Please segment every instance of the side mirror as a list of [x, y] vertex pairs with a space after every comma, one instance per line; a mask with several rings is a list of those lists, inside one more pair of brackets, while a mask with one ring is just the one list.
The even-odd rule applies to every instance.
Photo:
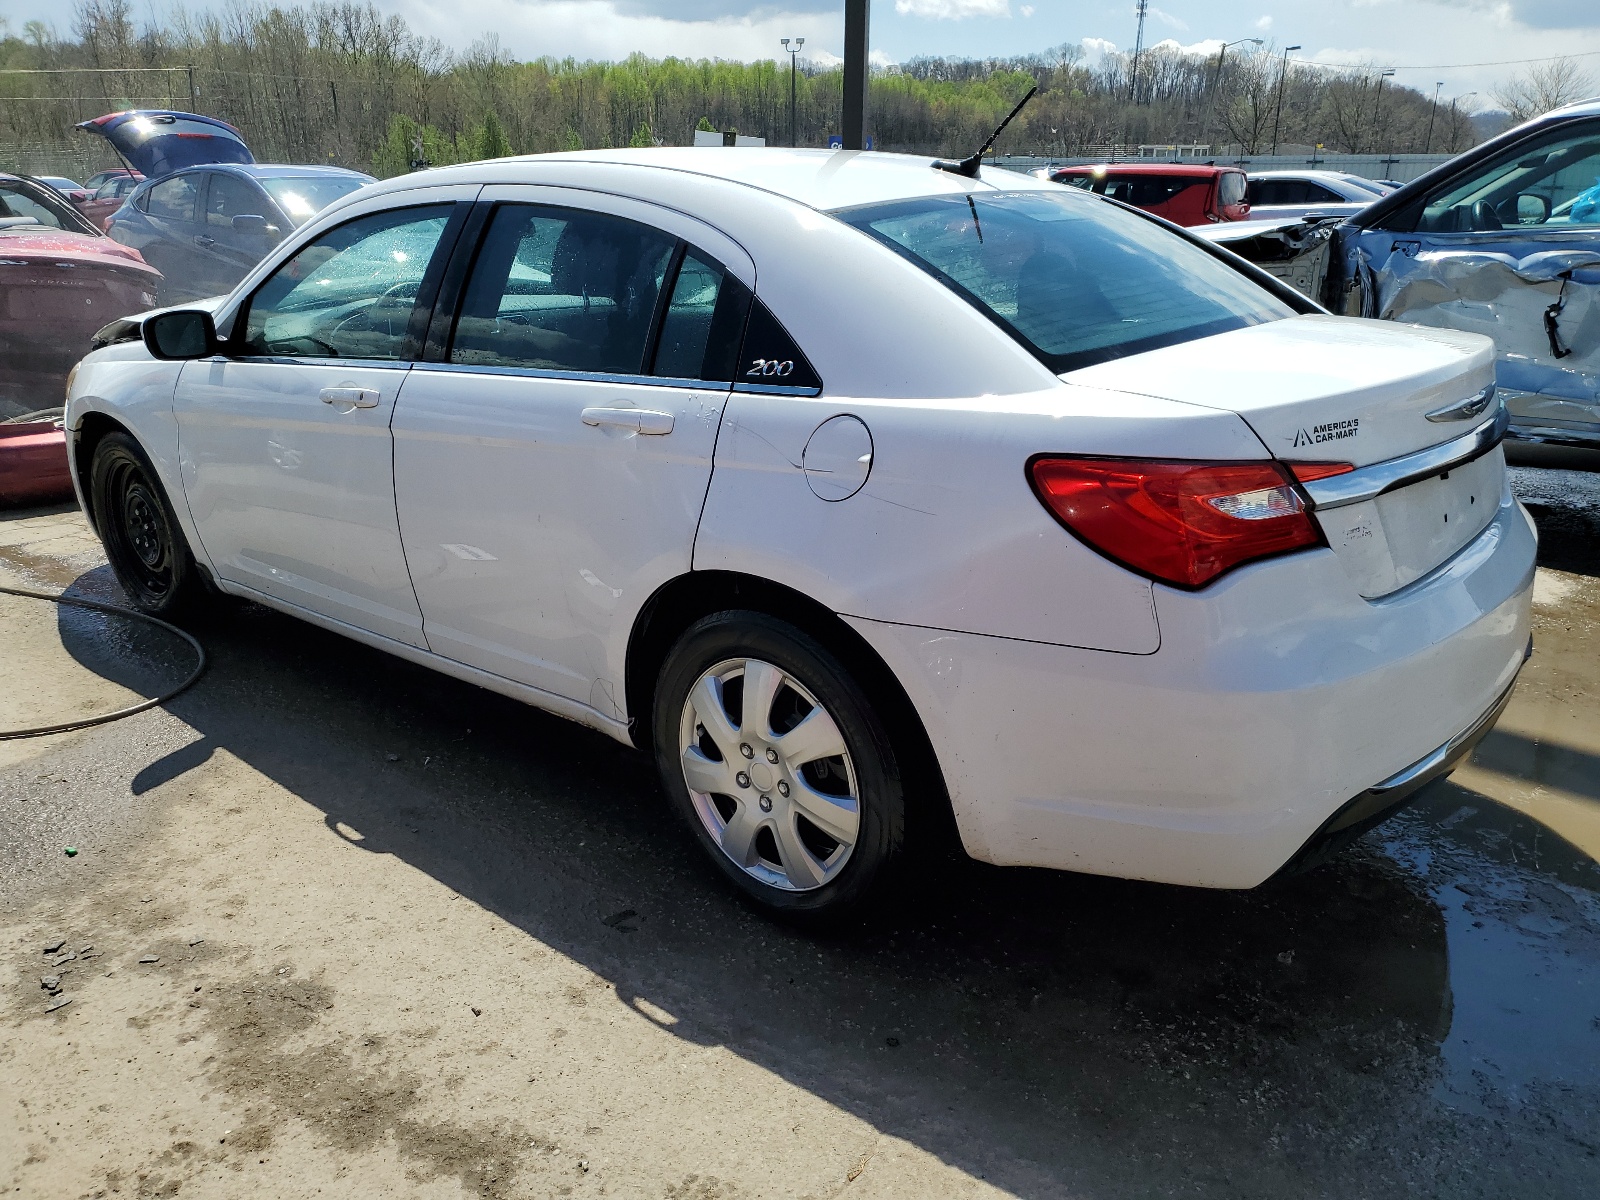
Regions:
[[1516, 197], [1516, 220], [1518, 224], [1544, 224], [1549, 218], [1552, 211], [1551, 200], [1546, 196], [1524, 192]]
[[219, 347], [211, 313], [201, 310], [184, 310], [180, 309], [160, 313], [145, 320], [142, 326], [143, 341], [152, 356], [160, 360], [188, 360], [202, 358], [218, 353]]
[[232, 229], [238, 233], [264, 236], [269, 230], [268, 222], [264, 216], [257, 214], [243, 214], [232, 217]]

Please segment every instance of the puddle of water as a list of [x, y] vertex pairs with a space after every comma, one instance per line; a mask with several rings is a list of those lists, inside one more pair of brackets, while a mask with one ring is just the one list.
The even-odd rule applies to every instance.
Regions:
[[1434, 1091], [1438, 1100], [1458, 1110], [1489, 1115], [1540, 1105], [1552, 1093], [1575, 1092], [1600, 1100], [1600, 867], [1586, 854], [1516, 811], [1449, 783], [1396, 823], [1385, 850], [1421, 878], [1444, 917], [1452, 1011], [1449, 1032], [1439, 1048], [1444, 1069]]

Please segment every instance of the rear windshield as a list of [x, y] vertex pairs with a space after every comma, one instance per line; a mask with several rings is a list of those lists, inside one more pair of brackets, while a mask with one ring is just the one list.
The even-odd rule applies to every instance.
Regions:
[[837, 214], [933, 275], [1010, 333], [1056, 373], [1073, 370], [1102, 361], [1291, 316], [1291, 307], [1202, 249], [1151, 220], [1071, 189], [1057, 191], [930, 197], [846, 210]]
[[365, 185], [365, 180], [353, 177], [267, 177], [258, 180], [294, 224], [298, 225], [337, 200]]

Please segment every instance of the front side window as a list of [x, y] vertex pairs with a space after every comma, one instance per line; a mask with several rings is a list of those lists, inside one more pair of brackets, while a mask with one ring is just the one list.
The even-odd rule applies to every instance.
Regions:
[[451, 215], [452, 206], [443, 204], [383, 212], [349, 222], [324, 234], [282, 263], [249, 300], [242, 353], [248, 355], [288, 355], [314, 358], [403, 359], [410, 353], [408, 333], [424, 277]]
[[[464, 365], [632, 375], [643, 374], [659, 296], [677, 244], [673, 237], [632, 221], [594, 212], [508, 203], [496, 209], [465, 287], [449, 360]], [[693, 305], [687, 292], [679, 328], [687, 329]]]
[[209, 225], [231, 229], [234, 216], [249, 215], [270, 217], [270, 209], [258, 190], [239, 178], [218, 172], [211, 175], [206, 201], [206, 220]]
[[946, 284], [1035, 353], [1053, 371], [1064, 372], [1105, 360], [1292, 316], [1292, 307], [1180, 235], [1136, 214], [1062, 188], [1050, 191], [929, 197], [846, 210], [837, 214]]
[[1470, 177], [1429, 198], [1422, 212], [1419, 229], [1428, 232], [1463, 232], [1490, 231], [1523, 226], [1583, 226], [1600, 228], [1600, 121], [1552, 133], [1534, 144], [1509, 149], [1475, 170]]
[[194, 217], [200, 176], [185, 174], [171, 177], [152, 186], [147, 195], [145, 210], [152, 216], [181, 221], [192, 221]]

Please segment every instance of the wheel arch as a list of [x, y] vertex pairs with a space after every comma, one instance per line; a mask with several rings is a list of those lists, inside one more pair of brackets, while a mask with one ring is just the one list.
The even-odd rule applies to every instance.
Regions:
[[710, 570], [684, 573], [661, 586], [640, 610], [630, 635], [627, 649], [625, 691], [633, 744], [647, 754], [651, 752], [651, 720], [656, 684], [667, 655], [682, 633], [700, 618], [729, 609], [748, 609], [789, 621], [816, 639], [859, 677], [871, 696], [883, 704], [883, 717], [896, 746], [907, 794], [931, 798], [934, 803], [917, 808], [941, 839], [955, 839], [955, 822], [939, 761], [920, 715], [897, 676], [873, 647], [834, 612], [804, 593], [764, 578], [732, 571]]
[[121, 432], [137, 440], [136, 435], [122, 422], [100, 410], [90, 410], [84, 414], [77, 428], [73, 431], [72, 465], [83, 509], [93, 531], [100, 537], [99, 514], [95, 511], [92, 490], [90, 484], [94, 453], [101, 440], [110, 433]]

